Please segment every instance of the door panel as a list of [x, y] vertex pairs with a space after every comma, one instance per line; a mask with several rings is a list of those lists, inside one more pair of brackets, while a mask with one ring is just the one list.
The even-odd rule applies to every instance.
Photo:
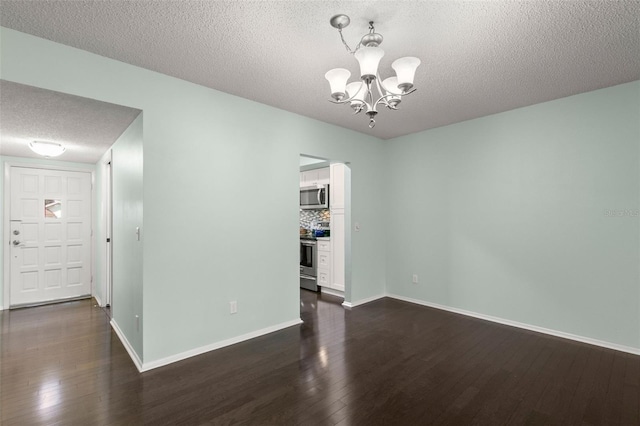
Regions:
[[91, 295], [91, 174], [84, 172], [73, 172], [11, 167], [11, 218], [10, 306], [45, 302], [81, 296]]

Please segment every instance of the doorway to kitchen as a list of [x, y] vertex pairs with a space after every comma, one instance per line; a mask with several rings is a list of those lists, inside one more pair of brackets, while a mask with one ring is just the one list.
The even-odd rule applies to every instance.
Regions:
[[350, 231], [351, 213], [351, 171], [348, 163], [302, 154], [300, 158], [299, 205], [300, 257], [300, 282], [301, 292], [310, 291], [335, 296], [344, 306], [349, 306], [351, 291], [350, 259], [351, 237]]

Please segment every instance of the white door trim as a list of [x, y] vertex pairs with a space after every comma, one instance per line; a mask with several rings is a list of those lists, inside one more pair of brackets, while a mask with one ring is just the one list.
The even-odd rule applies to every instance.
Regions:
[[[113, 224], [112, 220], [113, 212], [112, 205], [113, 201], [112, 194], [112, 174], [113, 170], [112, 165], [112, 150], [109, 148], [107, 160], [100, 165], [103, 167], [103, 183], [104, 217], [104, 238], [100, 243], [104, 245], [105, 249], [105, 264], [103, 277], [104, 279], [104, 297], [103, 306], [107, 306], [112, 307], [113, 291], [112, 283], [113, 279], [113, 271], [112, 267], [113, 255], [112, 244]], [[104, 240], [109, 238], [108, 243]]]
[[[95, 270], [95, 252], [94, 254], [95, 242], [94, 230], [95, 222], [95, 171], [79, 167], [50, 165], [44, 164], [12, 162], [5, 162], [4, 173], [4, 193], [3, 202], [4, 206], [3, 217], [3, 240], [2, 244], [4, 244], [3, 267], [4, 272], [3, 277], [3, 309], [9, 309], [10, 305], [10, 252], [8, 244], [11, 240], [10, 227], [10, 206], [11, 196], [10, 192], [11, 184], [10, 179], [12, 167], [39, 169], [62, 171], [91, 173], [91, 198], [90, 202], [91, 208], [91, 236], [90, 240], [92, 245], [91, 251], [90, 272], [92, 277]], [[91, 286], [91, 294], [94, 295], [94, 285], [92, 279]]]

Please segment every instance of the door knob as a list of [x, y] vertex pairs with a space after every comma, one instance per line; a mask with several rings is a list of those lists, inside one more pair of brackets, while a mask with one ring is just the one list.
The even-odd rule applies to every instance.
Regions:
[[15, 246], [16, 246], [20, 245], [20, 241], [16, 240], [13, 240], [12, 244]]

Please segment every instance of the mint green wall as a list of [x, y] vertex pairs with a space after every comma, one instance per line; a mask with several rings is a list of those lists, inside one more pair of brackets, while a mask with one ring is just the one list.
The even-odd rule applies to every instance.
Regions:
[[[14, 165], [27, 165], [31, 164], [42, 165], [82, 170], [94, 172], [96, 167], [92, 164], [68, 162], [54, 160], [29, 158], [6, 156], [0, 156], [0, 199], [3, 203], [3, 206], [0, 210], [0, 234], [4, 240], [4, 193], [5, 162]], [[5, 303], [9, 304], [9, 300], [4, 300], [4, 269], [0, 273], [0, 309], [3, 309]], [[4, 259], [4, 250], [5, 244], [0, 244], [0, 259]], [[95, 208], [92, 213], [95, 219]], [[94, 202], [92, 206], [96, 204]]]
[[[143, 303], [143, 246], [144, 242], [143, 209], [143, 117], [141, 113], [112, 146], [112, 161], [113, 241], [113, 300], [112, 307], [113, 319], [125, 335], [138, 355], [142, 360], [143, 348], [143, 326], [144, 322]], [[140, 227], [140, 241], [136, 234], [136, 227]], [[135, 316], [139, 315], [139, 324]]]
[[[353, 220], [361, 222], [362, 230], [353, 234], [351, 302], [384, 293], [385, 257], [380, 232], [384, 207], [378, 189], [384, 181], [381, 140], [126, 64], [11, 30], [2, 28], [0, 77], [7, 80], [137, 108], [144, 111], [144, 268], [143, 273], [144, 363], [299, 318], [298, 221], [299, 157], [301, 153], [351, 163], [353, 191]], [[238, 300], [238, 313], [232, 316], [228, 312], [229, 300]]]
[[[387, 201], [387, 289], [390, 293], [632, 347], [640, 348], [639, 218], [635, 216], [606, 217], [605, 210], [640, 209], [640, 82], [633, 82], [432, 130], [392, 140], [383, 148], [388, 162]], [[419, 285], [411, 284], [412, 272], [419, 275]]]

